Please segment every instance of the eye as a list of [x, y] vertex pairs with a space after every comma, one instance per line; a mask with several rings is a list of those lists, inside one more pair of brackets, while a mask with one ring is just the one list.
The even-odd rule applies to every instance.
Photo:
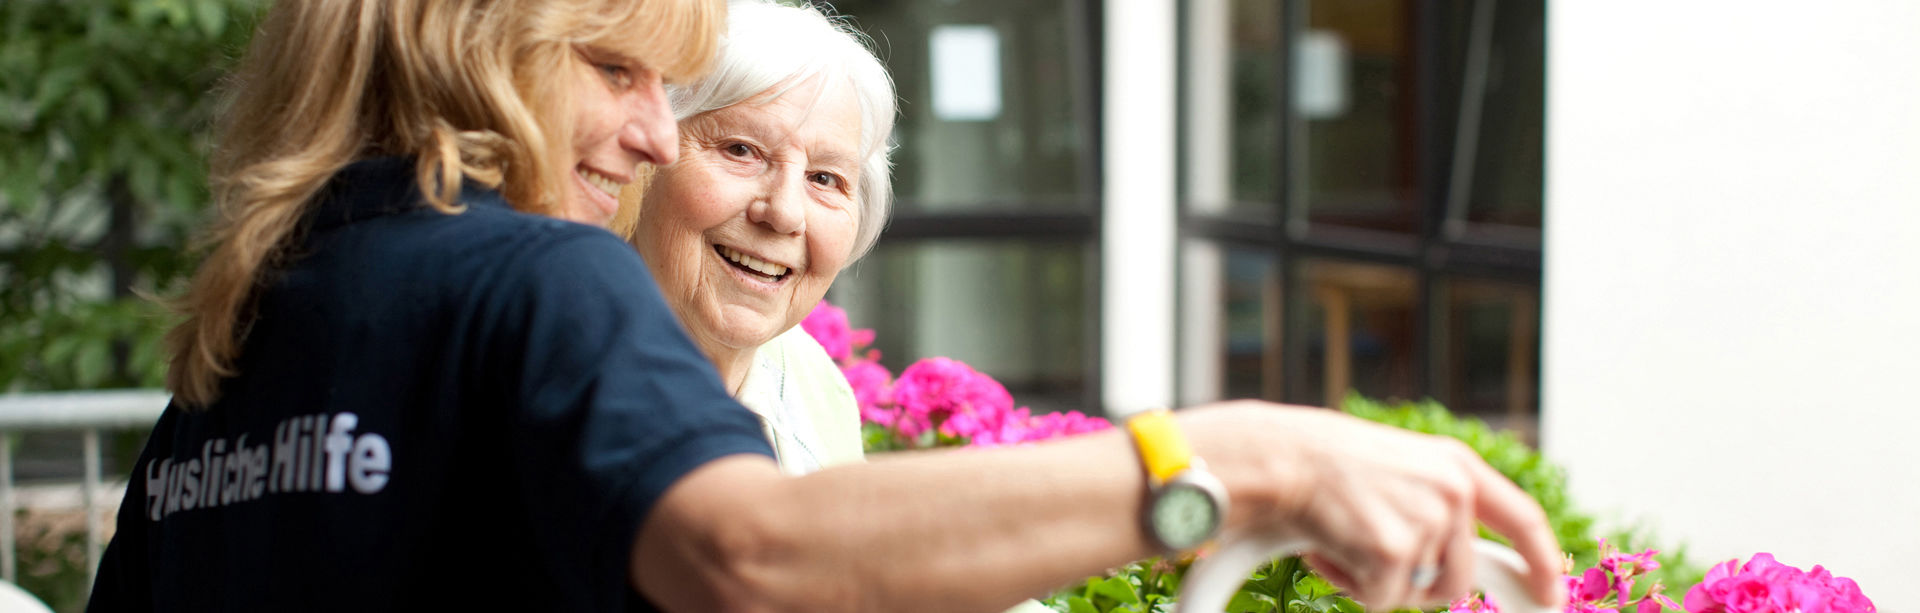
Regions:
[[840, 176], [831, 172], [818, 171], [810, 173], [808, 179], [814, 184], [836, 190], [844, 190], [847, 182]]
[[595, 65], [608, 82], [611, 88], [617, 91], [623, 91], [632, 87], [635, 80], [634, 73], [628, 68], [619, 64], [599, 63]]
[[737, 141], [725, 143], [721, 147], [721, 151], [730, 157], [745, 158], [755, 157], [755, 151], [751, 145]]

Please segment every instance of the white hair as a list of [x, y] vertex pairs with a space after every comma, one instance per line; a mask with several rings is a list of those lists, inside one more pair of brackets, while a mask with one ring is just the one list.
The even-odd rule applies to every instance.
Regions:
[[777, 96], [792, 87], [818, 77], [823, 85], [850, 83], [861, 112], [861, 166], [855, 194], [860, 223], [849, 263], [869, 252], [886, 223], [892, 200], [889, 139], [896, 113], [895, 88], [888, 73], [864, 42], [865, 37], [843, 20], [831, 18], [812, 6], [787, 6], [763, 0], [731, 0], [728, 7], [727, 30], [712, 70], [704, 79], [665, 88], [676, 121], [739, 104], [767, 93]]

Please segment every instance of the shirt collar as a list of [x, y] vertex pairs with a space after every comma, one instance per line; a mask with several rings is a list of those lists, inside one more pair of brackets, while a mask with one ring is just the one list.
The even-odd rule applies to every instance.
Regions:
[[[322, 190], [318, 198], [320, 203], [312, 218], [312, 231], [320, 232], [363, 220], [410, 211], [427, 206], [415, 179], [415, 159], [410, 157], [378, 157], [354, 161], [337, 172]], [[459, 200], [462, 205], [495, 208], [510, 208], [495, 190], [471, 180], [464, 180]]]

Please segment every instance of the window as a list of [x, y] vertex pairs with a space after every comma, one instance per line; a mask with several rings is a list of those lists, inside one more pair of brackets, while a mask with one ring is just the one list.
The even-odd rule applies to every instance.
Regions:
[[1351, 390], [1376, 397], [1435, 398], [1459, 412], [1475, 413], [1528, 431], [1537, 408], [1538, 298], [1541, 244], [1544, 1], [1232, 0], [1188, 3], [1183, 7], [1182, 231], [1181, 399], [1188, 402], [1253, 395], [1294, 403], [1331, 405]]
[[1096, 244], [1099, 207], [1098, 0], [923, 2], [845, 0], [832, 5], [870, 35], [895, 80], [901, 104], [894, 140], [896, 207], [876, 251], [842, 273], [828, 298], [847, 308], [854, 326], [874, 328], [883, 364], [896, 373], [920, 357], [945, 356], [961, 360], [1007, 385], [1018, 403], [1035, 409], [1098, 411], [1098, 288]]

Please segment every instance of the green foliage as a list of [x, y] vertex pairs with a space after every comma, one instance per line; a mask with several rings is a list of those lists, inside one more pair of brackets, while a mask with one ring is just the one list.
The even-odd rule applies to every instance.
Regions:
[[[84, 301], [50, 310], [0, 330], [0, 373], [50, 389], [78, 389], [159, 387], [165, 383], [160, 344], [169, 318], [159, 306], [142, 299], [130, 298], [100, 302]], [[124, 346], [125, 368], [116, 368], [116, 350]]]
[[1058, 592], [1042, 603], [1053, 609], [1065, 613], [1094, 613], [1117, 612], [1140, 613], [1171, 611], [1173, 601], [1177, 595], [1181, 579], [1190, 564], [1190, 560], [1175, 564], [1159, 558], [1152, 558], [1124, 566], [1105, 576], [1090, 577], [1079, 587]]
[[243, 45], [261, 0], [12, 0], [0, 5], [0, 353], [0, 390], [67, 389], [156, 383], [160, 368], [155, 340], [168, 323], [152, 309], [133, 304], [131, 290], [166, 290], [190, 269], [185, 242], [207, 200], [205, 155], [214, 102], [211, 92]]
[[[1511, 432], [1494, 430], [1480, 419], [1457, 417], [1435, 401], [1409, 402], [1390, 405], [1352, 394], [1342, 406], [1345, 411], [1363, 419], [1420, 432], [1450, 437], [1464, 442], [1496, 469], [1537, 500], [1546, 512], [1562, 548], [1578, 562], [1590, 565], [1597, 560], [1597, 544], [1592, 534], [1594, 518], [1575, 509], [1567, 497], [1563, 472]], [[1498, 537], [1484, 531], [1483, 536]]]
[[921, 432], [918, 437], [908, 438], [895, 429], [864, 421], [861, 425], [863, 448], [866, 453], [892, 452], [947, 447], [962, 447], [967, 445], [969, 440], [964, 437], [943, 434], [934, 429]]
[[61, 613], [78, 613], [84, 610], [88, 597], [85, 532], [80, 521], [57, 522], [42, 518], [37, 521], [24, 521], [30, 516], [24, 513], [16, 513], [18, 543], [18, 586], [32, 594], [55, 611]]
[[[1511, 432], [1497, 431], [1478, 419], [1456, 416], [1434, 401], [1383, 403], [1355, 395], [1348, 398], [1342, 409], [1360, 418], [1397, 427], [1459, 439], [1541, 504], [1562, 546], [1579, 570], [1596, 565], [1599, 555], [1593, 517], [1576, 509], [1567, 496], [1565, 473]], [[1131, 564], [1051, 596], [1044, 603], [1062, 613], [1094, 613], [1169, 611], [1189, 562], [1171, 563], [1157, 558]], [[1365, 610], [1315, 574], [1298, 558], [1278, 559], [1254, 572], [1229, 604], [1228, 613], [1359, 613]], [[1662, 568], [1647, 576], [1668, 586], [1667, 593], [1682, 593], [1702, 577], [1702, 570], [1687, 563], [1683, 551], [1661, 550]], [[1651, 540], [1640, 530], [1623, 530], [1607, 536], [1608, 542], [1630, 552], [1650, 548]], [[1483, 536], [1498, 538], [1484, 530]]]
[[[159, 341], [171, 322], [158, 306], [134, 296], [135, 291], [167, 292], [192, 268], [186, 242], [207, 203], [205, 158], [215, 103], [212, 91], [242, 49], [262, 0], [0, 0], [0, 392], [13, 391], [159, 386], [164, 374]], [[71, 524], [19, 532], [20, 584], [60, 612], [84, 609], [87, 584], [83, 530]]]
[[[1622, 551], [1635, 552], [1650, 548], [1659, 549], [1662, 568], [1647, 575], [1683, 592], [1701, 579], [1705, 571], [1687, 561], [1684, 548], [1667, 549], [1657, 546], [1646, 529], [1624, 529], [1605, 534], [1595, 533], [1595, 518], [1574, 508], [1566, 492], [1566, 477], [1563, 470], [1547, 461], [1545, 457], [1511, 432], [1495, 430], [1479, 419], [1456, 416], [1435, 401], [1387, 403], [1371, 400], [1356, 394], [1348, 397], [1342, 408], [1350, 414], [1376, 422], [1425, 433], [1447, 436], [1463, 441], [1493, 467], [1535, 498], [1545, 511], [1562, 548], [1571, 558], [1576, 570], [1592, 567], [1599, 559], [1598, 539], [1602, 537]], [[1483, 536], [1498, 537], [1483, 530]]]
[[[1182, 581], [1193, 560], [1170, 561], [1160, 558], [1152, 558], [1122, 567], [1105, 576], [1088, 578], [1081, 586], [1055, 593], [1043, 603], [1062, 613], [1100, 613], [1117, 612], [1140, 613], [1171, 611]], [[1228, 602], [1227, 613], [1363, 613], [1364, 607], [1340, 594], [1336, 587], [1311, 572], [1301, 558], [1292, 557], [1274, 560], [1254, 571], [1238, 593]]]

